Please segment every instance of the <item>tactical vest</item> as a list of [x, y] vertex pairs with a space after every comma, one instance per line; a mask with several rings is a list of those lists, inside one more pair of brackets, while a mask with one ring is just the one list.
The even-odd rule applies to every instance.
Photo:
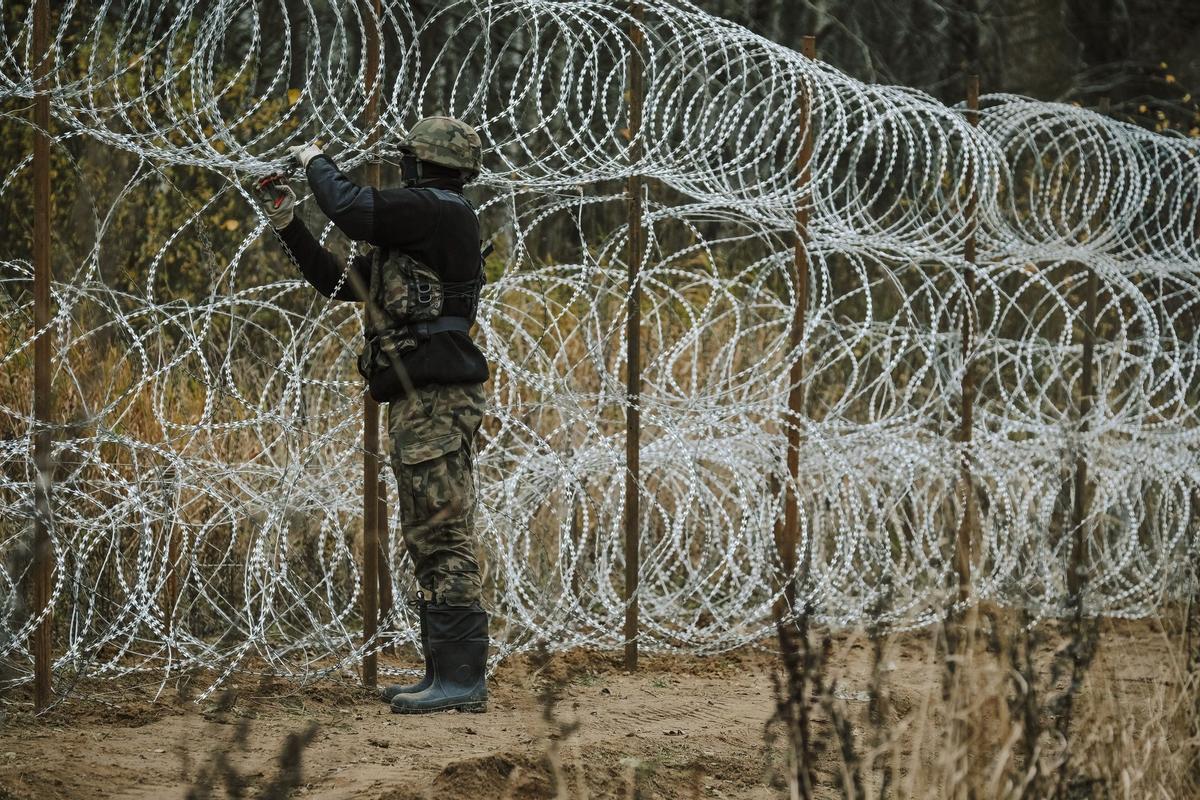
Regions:
[[[369, 381], [384, 370], [401, 369], [403, 357], [419, 347], [435, 333], [457, 330], [467, 333], [475, 320], [484, 277], [483, 260], [490, 247], [481, 254], [477, 277], [469, 281], [458, 283], [444, 282], [434, 270], [409, 255], [384, 248], [377, 248], [372, 256], [364, 329], [365, 343], [358, 359], [358, 371]], [[468, 317], [443, 316], [441, 312], [446, 296], [463, 298], [469, 310]], [[435, 189], [431, 190], [466, 203], [465, 198], [455, 193]]]

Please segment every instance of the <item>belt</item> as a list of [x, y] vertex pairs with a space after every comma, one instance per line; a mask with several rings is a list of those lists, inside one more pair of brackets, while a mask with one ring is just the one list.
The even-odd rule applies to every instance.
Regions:
[[419, 336], [426, 337], [436, 333], [454, 331], [469, 332], [472, 322], [465, 317], [449, 316], [441, 316], [432, 321], [411, 323], [407, 326]]

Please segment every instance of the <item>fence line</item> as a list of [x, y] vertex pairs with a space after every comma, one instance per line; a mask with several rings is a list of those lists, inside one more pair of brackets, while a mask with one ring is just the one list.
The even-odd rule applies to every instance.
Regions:
[[[54, 315], [34, 315], [29, 256], [11, 241], [2, 254], [5, 314], [0, 407], [15, 429], [0, 441], [0, 519], [24, 535], [38, 474], [27, 364], [37, 347], [49, 346], [63, 421], [54, 428], [50, 598], [23, 608], [22, 536], [0, 544], [2, 657], [27, 681], [33, 630], [55, 610], [62, 618], [55, 667], [90, 671], [213, 669], [221, 677], [243, 668], [309, 676], [341, 669], [369, 657], [377, 578], [365, 572], [352, 538], [364, 516], [363, 558], [371, 560], [371, 424], [360, 430], [361, 386], [351, 367], [362, 326], [352, 305], [325, 302], [285, 268], [239, 179], [279, 169], [287, 146], [319, 137], [344, 169], [397, 158], [398, 132], [425, 113], [455, 113], [482, 131], [487, 169], [472, 194], [497, 237], [505, 271], [486, 287], [476, 336], [493, 364], [489, 420], [476, 458], [486, 570], [504, 656], [543, 638], [559, 646], [719, 651], [762, 637], [787, 585], [828, 624], [922, 625], [979, 598], [1055, 615], [1070, 606], [1072, 563], [1088, 567], [1082, 599], [1089, 612], [1135, 616], [1188, 589], [1197, 460], [1200, 157], [1194, 142], [1140, 130], [1084, 109], [998, 94], [981, 98], [977, 118], [911, 90], [869, 85], [689, 7], [643, 1], [641, 17], [609, 3], [445, 3], [426, 21], [397, 1], [358, 19], [356, 2], [304, 9], [314, 34], [298, 54], [288, 36], [263, 36], [257, 10], [227, 17], [201, 3], [147, 6], [136, 21], [105, 6], [92, 17], [70, 8], [50, 34], [57, 60], [40, 94], [35, 49], [23, 38], [1, 43], [0, 92], [49, 101], [59, 206], [73, 208], [52, 293]], [[0, 180], [0, 201], [13, 203], [32, 172], [32, 155]], [[386, 547], [392, 594], [412, 590], [402, 547]], [[1073, 516], [1066, 475], [1085, 463], [1087, 507]], [[970, 597], [952, 591], [957, 542], [970, 554]], [[620, 131], [634, 75], [642, 75], [640, 124]], [[370, 80], [366, 29], [378, 36], [385, 81]], [[391, 613], [401, 641], [415, 637], [410, 611], [400, 602]], [[804, 270], [796, 262], [797, 210], [807, 210]], [[953, 435], [970, 429], [969, 480]], [[14, 136], [29, 133], [27, 118], [0, 114]], [[1079, 307], [1081, 264], [1097, 298]], [[796, 136], [799, 106], [812, 137]], [[1092, 398], [1082, 426], [1076, 396]]]

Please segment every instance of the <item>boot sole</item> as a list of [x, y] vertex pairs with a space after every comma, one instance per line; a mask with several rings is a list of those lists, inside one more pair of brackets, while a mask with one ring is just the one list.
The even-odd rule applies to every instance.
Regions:
[[485, 713], [487, 709], [487, 701], [471, 701], [467, 702], [453, 702], [432, 706], [425, 706], [420, 708], [391, 706], [391, 712], [399, 714], [419, 714], [453, 710], [468, 713]]

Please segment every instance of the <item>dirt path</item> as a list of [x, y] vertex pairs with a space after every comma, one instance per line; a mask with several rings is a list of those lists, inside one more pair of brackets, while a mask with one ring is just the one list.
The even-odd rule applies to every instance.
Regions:
[[[296, 693], [241, 686], [231, 708], [222, 713], [215, 702], [197, 704], [164, 695], [157, 704], [150, 701], [157, 686], [127, 686], [119, 695], [110, 685], [97, 702], [71, 702], [40, 723], [15, 713], [0, 733], [0, 798], [181, 798], [212, 774], [217, 798], [225, 795], [223, 774], [238, 773], [254, 797], [280, 775], [279, 758], [289, 734], [303, 734], [312, 722], [318, 729], [303, 753], [298, 798], [437, 798], [552, 797], [556, 773], [547, 752], [558, 741], [561, 767], [574, 790], [582, 773], [596, 796], [617, 795], [634, 779], [655, 796], [674, 796], [700, 779], [711, 797], [750, 798], [775, 796], [761, 785], [764, 726], [773, 709], [769, 654], [745, 652], [716, 658], [648, 659], [639, 674], [624, 673], [614, 656], [579, 652], [555, 657], [545, 669], [536, 672], [528, 658], [511, 659], [493, 676], [488, 714], [445, 713], [402, 718], [364, 692], [340, 685], [322, 685]], [[546, 723], [541, 692], [558, 684], [557, 723]], [[230, 771], [214, 766], [226, 757]]]
[[[280, 757], [289, 736], [302, 736], [316, 726], [301, 754], [297, 798], [330, 798], [485, 800], [507, 797], [519, 800], [555, 797], [556, 781], [565, 780], [571, 797], [608, 798], [638, 797], [759, 799], [785, 796], [774, 769], [780, 766], [782, 741], [769, 746], [763, 735], [773, 710], [775, 657], [769, 652], [745, 650], [716, 657], [648, 657], [638, 674], [625, 674], [616, 655], [578, 652], [557, 655], [539, 669], [528, 655], [508, 660], [492, 678], [489, 713], [400, 717], [360, 689], [330, 681], [300, 691], [290, 684], [236, 686], [222, 710], [216, 700], [198, 704], [169, 690], [154, 702], [157, 685], [97, 683], [54, 710], [47, 719], [34, 720], [22, 698], [8, 698], [0, 740], [0, 798], [107, 798], [264, 797], [281, 776]], [[892, 714], [909, 715], [938, 693], [943, 665], [935, 658], [930, 635], [917, 633], [892, 639], [886, 661]], [[1149, 625], [1128, 624], [1104, 635], [1109, 684], [1132, 699], [1162, 679], [1164, 639]], [[864, 719], [873, 663], [870, 643], [861, 637], [843, 636], [833, 644], [828, 677], [837, 679], [837, 694], [860, 722]], [[552, 722], [545, 721], [543, 693], [549, 688], [559, 691]], [[241, 795], [229, 791], [231, 779], [245, 787]]]

